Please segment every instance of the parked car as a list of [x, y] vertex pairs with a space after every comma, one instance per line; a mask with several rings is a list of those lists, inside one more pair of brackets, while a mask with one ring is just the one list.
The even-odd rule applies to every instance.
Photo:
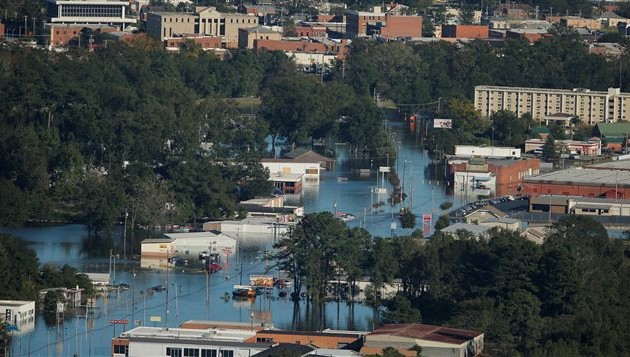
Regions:
[[572, 154], [570, 157], [571, 159], [576, 160], [580, 160], [580, 156], [576, 154]]
[[214, 273], [221, 270], [223, 268], [219, 265], [214, 263], [210, 263], [206, 265], [206, 271], [207, 269], [210, 273]]

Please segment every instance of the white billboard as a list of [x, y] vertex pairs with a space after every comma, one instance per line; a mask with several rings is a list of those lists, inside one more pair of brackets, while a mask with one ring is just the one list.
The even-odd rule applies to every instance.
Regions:
[[452, 120], [450, 119], [434, 119], [433, 122], [433, 127], [436, 128], [447, 128], [451, 129], [452, 127]]

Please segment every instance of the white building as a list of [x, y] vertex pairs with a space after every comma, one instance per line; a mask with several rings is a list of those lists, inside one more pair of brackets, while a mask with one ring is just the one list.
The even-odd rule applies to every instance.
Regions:
[[324, 170], [319, 162], [308, 161], [302, 161], [291, 159], [263, 159], [261, 162], [262, 166], [269, 169], [271, 177], [278, 174], [300, 174], [306, 179], [319, 179], [320, 172]]
[[211, 232], [191, 232], [187, 233], [169, 233], [164, 235], [173, 240], [174, 255], [185, 258], [198, 259], [200, 253], [203, 252], [217, 253], [223, 256], [237, 253], [236, 252], [236, 240], [224, 234], [218, 234]]
[[30, 332], [34, 330], [35, 322], [35, 301], [2, 300], [0, 300], [0, 320], [7, 321], [13, 327], [9, 328], [16, 334]]
[[47, 0], [47, 14], [52, 24], [84, 24], [88, 25], [102, 24], [113, 25], [123, 29], [128, 25], [136, 23], [136, 19], [130, 16], [130, 1], [112, 0]]
[[488, 197], [496, 195], [496, 178], [493, 173], [489, 172], [458, 171], [454, 173], [454, 195], [457, 197], [462, 197], [475, 200], [480, 196], [483, 197]]
[[247, 357], [263, 351], [271, 347], [272, 343], [257, 343], [248, 341], [255, 341], [256, 332], [253, 328], [249, 331], [241, 329], [192, 329], [148, 327], [139, 327], [122, 333], [119, 337], [112, 340], [112, 357], [173, 356], [211, 356], [234, 357]]
[[509, 147], [481, 146], [465, 145], [455, 145], [455, 150], [454, 155], [457, 157], [464, 157], [468, 158], [474, 156], [480, 157], [495, 158], [503, 158], [508, 157], [521, 158], [521, 149], [517, 148]]

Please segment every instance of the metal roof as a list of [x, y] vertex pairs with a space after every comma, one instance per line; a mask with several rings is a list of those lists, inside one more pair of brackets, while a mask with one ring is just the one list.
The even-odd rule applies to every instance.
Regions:
[[588, 186], [609, 186], [630, 187], [630, 171], [611, 170], [601, 169], [591, 169], [571, 168], [573, 169], [562, 170], [530, 177], [526, 177], [524, 180], [525, 183], [547, 183], [573, 185], [578, 184]]
[[388, 335], [404, 337], [423, 340], [455, 344], [461, 345], [483, 334], [483, 333], [475, 331], [451, 328], [422, 324], [389, 324], [377, 329], [365, 337], [368, 341], [372, 335]]

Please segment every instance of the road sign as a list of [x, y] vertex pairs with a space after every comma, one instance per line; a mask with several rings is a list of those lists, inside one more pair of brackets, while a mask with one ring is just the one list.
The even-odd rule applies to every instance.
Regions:
[[110, 320], [110, 324], [113, 325], [126, 325], [128, 324], [128, 320], [124, 319], [119, 319], [121, 320]]
[[6, 312], [5, 321], [6, 321], [10, 323], [12, 320], [12, 313], [11, 309], [6, 309], [6, 310], [5, 314]]
[[153, 322], [160, 322], [161, 320], [161, 316], [150, 316], [150, 321]]

